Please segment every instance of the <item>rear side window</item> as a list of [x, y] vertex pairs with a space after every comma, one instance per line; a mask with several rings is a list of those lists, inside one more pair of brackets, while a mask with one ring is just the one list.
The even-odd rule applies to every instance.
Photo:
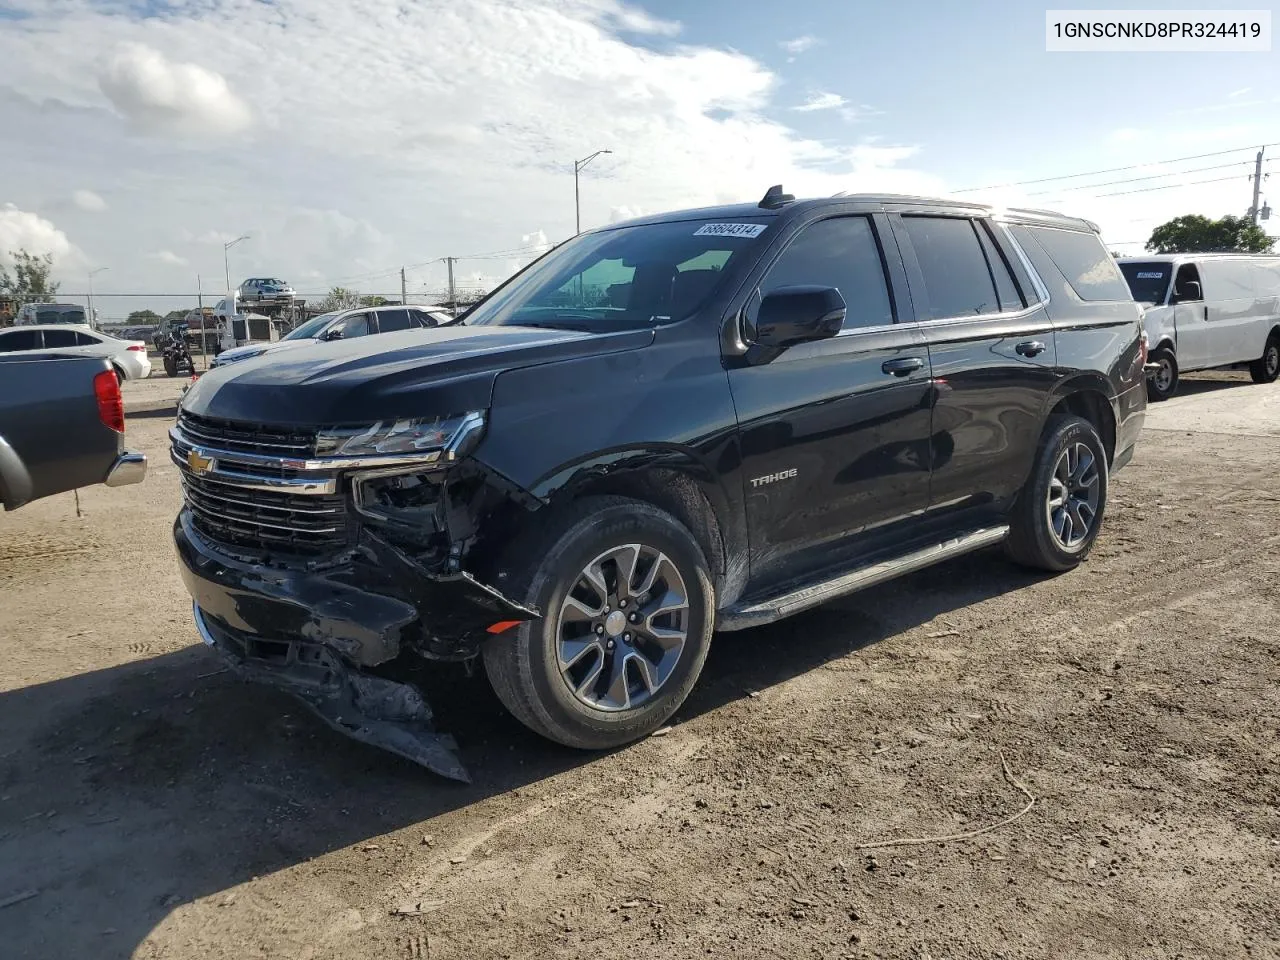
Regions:
[[996, 288], [1002, 311], [1016, 311], [1022, 309], [1028, 305], [1019, 290], [1012, 273], [1010, 264], [995, 244], [985, 224], [978, 224], [977, 230]]
[[409, 318], [408, 311], [402, 309], [377, 311], [377, 317], [378, 329], [380, 333], [385, 333], [409, 329], [411, 324]]
[[930, 312], [929, 319], [940, 319], [998, 313], [1002, 309], [985, 253], [971, 220], [966, 218], [942, 217], [904, 216], [902, 220], [923, 275]]
[[[1046, 227], [1026, 227], [1021, 225], [1010, 227], [1015, 236], [1026, 249], [1028, 240], [1046, 253], [1077, 295], [1082, 301], [1128, 301], [1134, 299], [1117, 265], [1096, 234]], [[1026, 252], [1034, 260], [1033, 248]]]
[[88, 334], [77, 331], [74, 334], [76, 338], [76, 346], [91, 346], [100, 344], [102, 341]]
[[869, 219], [860, 215], [823, 220], [804, 228], [767, 272], [760, 286], [761, 296], [783, 287], [798, 285], [836, 286], [846, 302], [846, 316], [843, 329], [887, 325], [895, 322], [881, 252]]
[[0, 351], [5, 352], [40, 349], [40, 330], [16, 330], [11, 332], [0, 335]]
[[44, 333], [44, 344], [46, 348], [63, 348], [74, 347], [78, 345], [76, 335], [74, 331], [64, 330], [46, 330]]
[[438, 325], [438, 321], [436, 317], [429, 313], [423, 311], [413, 310], [409, 310], [410, 316], [415, 327], [434, 327]]

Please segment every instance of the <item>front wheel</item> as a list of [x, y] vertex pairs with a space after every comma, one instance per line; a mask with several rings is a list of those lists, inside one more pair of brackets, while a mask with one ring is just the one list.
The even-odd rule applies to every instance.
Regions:
[[1273, 383], [1280, 374], [1280, 335], [1272, 333], [1268, 339], [1262, 356], [1251, 363], [1249, 368], [1252, 380], [1256, 383]]
[[704, 553], [685, 527], [668, 514], [644, 502], [617, 497], [587, 497], [542, 534], [529, 537], [512, 549], [501, 585], [506, 593], [535, 607], [543, 616], [489, 640], [482, 651], [486, 672], [501, 702], [525, 725], [550, 740], [580, 749], [609, 749], [642, 738], [665, 723], [685, 700], [701, 672], [710, 645], [714, 622], [714, 590]]
[[1179, 381], [1179, 370], [1175, 355], [1168, 348], [1162, 347], [1151, 352], [1149, 360], [1160, 368], [1147, 380], [1148, 400], [1157, 401], [1166, 400], [1173, 396], [1177, 389]]
[[163, 364], [166, 374], [171, 377], [175, 377], [177, 374], [177, 365], [175, 360], [170, 354], [163, 357]]
[[1019, 495], [1011, 517], [1011, 528], [1005, 550], [1014, 561], [1025, 566], [1056, 572], [1071, 570], [1086, 558], [1098, 534], [1104, 517], [1109, 481], [1108, 465], [1105, 449], [1096, 429], [1089, 421], [1076, 415], [1053, 419], [1046, 428], [1031, 475]]

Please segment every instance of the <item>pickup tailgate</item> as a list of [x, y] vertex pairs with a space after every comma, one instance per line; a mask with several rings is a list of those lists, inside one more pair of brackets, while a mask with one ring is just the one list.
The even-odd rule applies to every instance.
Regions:
[[0, 355], [0, 498], [8, 511], [43, 497], [105, 482], [124, 450], [123, 435], [103, 422], [94, 388], [94, 377], [112, 367], [106, 358], [60, 355], [54, 353]]

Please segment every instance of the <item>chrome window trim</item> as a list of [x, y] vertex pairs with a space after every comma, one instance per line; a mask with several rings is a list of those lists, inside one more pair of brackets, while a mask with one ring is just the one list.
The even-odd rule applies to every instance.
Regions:
[[990, 221], [999, 227], [1003, 236], [1010, 244], [1030, 277], [1040, 299], [1038, 304], [1047, 304], [1052, 301], [1047, 286], [1032, 264], [1026, 253], [1008, 228], [1009, 221], [993, 217]]
[[[1014, 311], [1005, 311], [997, 313], [990, 313], [933, 318], [917, 321], [921, 327], [931, 327], [941, 325], [958, 325], [964, 323], [1001, 321], [1025, 318], [1037, 312], [1042, 304], [1038, 303], [1031, 306]], [[1048, 328], [1047, 320], [1043, 325]]]

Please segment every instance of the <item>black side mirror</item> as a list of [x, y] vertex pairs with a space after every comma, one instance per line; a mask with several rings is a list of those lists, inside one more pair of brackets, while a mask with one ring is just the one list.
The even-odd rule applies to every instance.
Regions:
[[339, 327], [337, 328], [332, 328], [324, 332], [321, 338], [324, 341], [331, 341], [338, 340], [343, 338], [343, 329]]
[[812, 285], [796, 285], [780, 288], [763, 297], [754, 324], [754, 330], [748, 330], [748, 337], [755, 346], [783, 349], [800, 344], [829, 338], [839, 334], [846, 315], [846, 302], [837, 288]]
[[1176, 287], [1173, 302], [1189, 302], [1200, 301], [1202, 298], [1201, 287], [1198, 281], [1186, 281]]

